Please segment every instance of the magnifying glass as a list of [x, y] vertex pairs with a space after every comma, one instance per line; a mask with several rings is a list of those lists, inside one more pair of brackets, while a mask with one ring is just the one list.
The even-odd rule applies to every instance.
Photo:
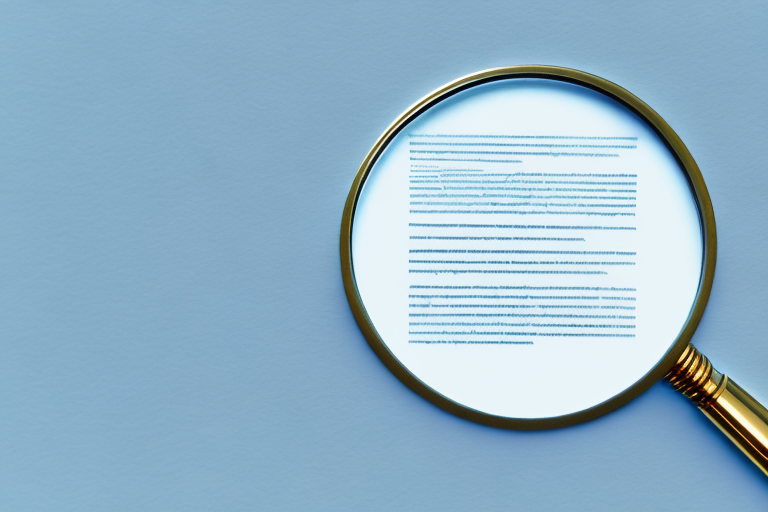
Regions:
[[713, 209], [700, 170], [681, 140], [661, 117], [637, 97], [613, 83], [577, 70], [546, 66], [516, 66], [480, 72], [449, 83], [412, 106], [383, 133], [362, 163], [345, 205], [341, 234], [342, 275], [351, 309], [370, 346], [389, 369], [413, 391], [447, 411], [476, 422], [503, 428], [540, 429], [566, 426], [596, 418], [628, 402], [664, 376], [690, 399], [768, 475], [768, 411], [689, 344], [707, 303], [715, 271], [716, 235]]

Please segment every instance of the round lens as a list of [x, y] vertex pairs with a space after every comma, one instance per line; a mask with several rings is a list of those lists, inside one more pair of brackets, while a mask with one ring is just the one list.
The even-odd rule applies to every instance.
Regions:
[[363, 171], [356, 187], [351, 222], [351, 277], [372, 341], [400, 378], [438, 402], [483, 415], [525, 420], [571, 416], [605, 403], [634, 387], [667, 355], [686, 326], [699, 291], [704, 265], [704, 238], [698, 204], [688, 174], [667, 142], [636, 110], [596, 89], [555, 79], [510, 77], [467, 87], [437, 100], [407, 118], [395, 135], [386, 139]]

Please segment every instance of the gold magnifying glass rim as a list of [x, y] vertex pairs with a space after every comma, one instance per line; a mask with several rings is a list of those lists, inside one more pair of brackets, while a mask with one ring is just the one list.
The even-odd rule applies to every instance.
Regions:
[[[340, 251], [343, 280], [347, 297], [354, 316], [369, 345], [390, 371], [401, 381], [419, 395], [441, 408], [460, 417], [495, 427], [526, 430], [563, 427], [591, 420], [618, 408], [644, 392], [667, 373], [685, 349], [697, 327], [707, 304], [714, 276], [716, 259], [716, 231], [714, 213], [706, 186], [697, 164], [680, 138], [658, 113], [627, 90], [605, 79], [574, 69], [543, 65], [521, 65], [489, 69], [460, 78], [427, 95], [398, 117], [379, 138], [365, 158], [354, 180], [344, 208], [341, 227]], [[356, 205], [364, 183], [376, 162], [397, 134], [420, 115], [443, 100], [472, 87], [496, 81], [523, 78], [548, 79], [580, 85], [601, 93], [619, 102], [644, 120], [660, 137], [684, 171], [697, 202], [704, 247], [701, 278], [694, 302], [684, 326], [675, 341], [655, 366], [633, 385], [608, 400], [584, 410], [556, 417], [540, 418], [516, 418], [493, 415], [459, 404], [428, 386], [406, 368], [393, 354], [379, 335], [366, 311], [356, 284], [351, 249], [352, 230]]]

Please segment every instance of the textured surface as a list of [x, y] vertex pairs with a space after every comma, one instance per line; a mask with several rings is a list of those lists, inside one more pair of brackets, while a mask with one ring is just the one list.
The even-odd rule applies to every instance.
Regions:
[[539, 63], [576, 67], [619, 83], [654, 107], [682, 137], [697, 160], [710, 189], [718, 223], [719, 261], [711, 301], [694, 343], [722, 370], [763, 401], [768, 400], [767, 320], [768, 176], [766, 172], [768, 48], [768, 8], [761, 2], [637, 3], [621, 7], [604, 2], [349, 2], [345, 3], [175, 2], [0, 2], [0, 509], [5, 510], [690, 510], [696, 508], [763, 511], [768, 503], [768, 481], [681, 396], [662, 383], [622, 409], [587, 424], [556, 431], [514, 432], [482, 427], [443, 413], [405, 388], [381, 364], [363, 340], [344, 297], [337, 255], [341, 209], [358, 164], [386, 125], [411, 103], [451, 79], [490, 66]]

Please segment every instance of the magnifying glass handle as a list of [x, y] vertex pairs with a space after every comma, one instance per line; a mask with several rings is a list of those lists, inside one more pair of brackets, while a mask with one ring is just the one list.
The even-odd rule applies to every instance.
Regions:
[[675, 388], [694, 402], [715, 425], [723, 432], [768, 476], [768, 410], [726, 375], [722, 374], [715, 369], [707, 358], [696, 349], [693, 345], [689, 344], [674, 366], [665, 377]]

